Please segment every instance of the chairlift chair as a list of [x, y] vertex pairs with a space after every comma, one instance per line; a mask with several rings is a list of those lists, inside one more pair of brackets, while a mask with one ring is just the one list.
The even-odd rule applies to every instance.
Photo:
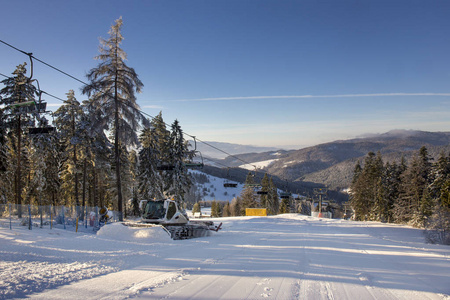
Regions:
[[155, 168], [159, 171], [172, 171], [176, 168], [175, 167], [174, 165], [162, 164], [164, 165], [160, 165]]
[[237, 186], [237, 184], [236, 183], [226, 182], [222, 185], [226, 188], [236, 188]]
[[280, 198], [283, 199], [289, 199], [291, 195], [292, 194], [287, 192], [284, 192], [280, 193]]
[[[55, 131], [55, 127], [46, 125], [38, 127], [33, 127], [29, 128], [29, 135], [47, 134], [51, 133]], [[35, 103], [35, 104], [33, 112], [37, 112], [36, 113], [39, 117], [38, 116], [38, 120], [40, 120], [40, 114], [43, 113], [51, 113], [46, 111], [47, 102], [42, 102], [41, 97], [41, 93], [39, 93], [39, 102]]]
[[227, 170], [227, 177], [223, 185], [226, 188], [235, 188], [237, 187], [237, 183], [230, 182], [228, 178], [229, 178], [229, 167]]
[[190, 157], [194, 157], [198, 156], [200, 159], [200, 161], [195, 161], [191, 159], [191, 160], [185, 162], [184, 164], [187, 168], [194, 169], [200, 169], [204, 167], [204, 163], [203, 158], [201, 152], [197, 150], [197, 143], [195, 137], [196, 136], [193, 137], [194, 141], [194, 150], [190, 151]]

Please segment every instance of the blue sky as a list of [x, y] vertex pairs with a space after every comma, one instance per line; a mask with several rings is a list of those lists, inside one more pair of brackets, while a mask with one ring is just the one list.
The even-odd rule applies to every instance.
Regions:
[[[128, 55], [128, 65], [135, 69], [144, 85], [143, 93], [137, 95], [139, 105], [147, 114], [156, 115], [161, 111], [167, 124], [178, 118], [185, 132], [203, 140], [267, 146], [298, 148], [334, 140], [351, 138], [368, 133], [380, 133], [395, 129], [411, 129], [450, 132], [450, 1], [268, 1], [262, 0], [192, 1], [105, 1], [1, 0], [0, 39], [43, 60], [82, 80], [86, 80], [85, 74], [98, 63], [92, 58], [98, 54], [99, 37], [107, 38], [109, 27], [122, 15], [124, 40], [122, 47]], [[86, 99], [80, 92], [81, 84], [37, 62], [33, 76], [39, 80], [42, 90], [62, 98], [71, 89], [75, 90], [78, 101]], [[29, 60], [26, 56], [0, 43], [0, 73], [10, 75], [18, 64]], [[48, 104], [60, 105], [60, 101], [47, 97]]]

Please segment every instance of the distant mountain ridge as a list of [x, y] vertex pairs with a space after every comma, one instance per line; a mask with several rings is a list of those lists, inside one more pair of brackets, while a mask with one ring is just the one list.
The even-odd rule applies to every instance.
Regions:
[[[262, 152], [273, 151], [277, 149], [273, 147], [264, 147], [249, 145], [234, 144], [230, 143], [220, 142], [206, 141], [204, 142], [197, 142], [197, 150], [201, 152], [204, 157], [215, 159], [223, 159], [228, 156], [225, 152], [232, 155], [243, 153], [258, 153]], [[193, 143], [191, 140], [190, 142], [192, 145]], [[220, 151], [214, 148], [222, 150]]]
[[354, 167], [358, 160], [363, 161], [368, 152], [381, 152], [384, 162], [400, 161], [403, 155], [408, 161], [422, 146], [426, 146], [431, 156], [436, 160], [441, 150], [448, 154], [450, 150], [450, 132], [432, 132], [408, 130], [394, 130], [380, 134], [373, 134], [353, 139], [336, 141], [296, 150], [272, 150], [260, 153], [249, 153], [237, 154], [218, 161], [222, 164], [232, 167], [238, 167], [244, 164], [237, 157], [247, 162], [254, 163], [273, 160], [270, 164], [258, 170], [258, 172], [266, 172], [281, 179], [303, 185], [317, 184], [329, 187], [331, 189], [339, 190], [347, 188], [350, 184]]

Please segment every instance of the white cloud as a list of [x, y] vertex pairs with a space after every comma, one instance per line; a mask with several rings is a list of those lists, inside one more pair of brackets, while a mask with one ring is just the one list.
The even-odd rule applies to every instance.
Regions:
[[142, 108], [151, 109], [164, 109], [164, 108], [163, 106], [155, 105], [146, 105], [142, 106]]
[[450, 96], [450, 93], [375, 93], [373, 94], [349, 94], [327, 95], [291, 95], [269, 96], [248, 96], [226, 97], [220, 97], [189, 99], [167, 100], [170, 102], [179, 102], [202, 101], [221, 101], [244, 100], [253, 100], [262, 99], [260, 100], [269, 99], [299, 99], [322, 98], [343, 98], [366, 97], [378, 97], [413, 96], [431, 96], [436, 97]]

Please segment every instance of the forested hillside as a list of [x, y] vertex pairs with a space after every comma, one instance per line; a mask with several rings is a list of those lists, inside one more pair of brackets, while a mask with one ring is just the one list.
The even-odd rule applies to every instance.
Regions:
[[447, 154], [450, 150], [450, 132], [432, 132], [416, 131], [397, 130], [361, 138], [331, 142], [298, 150], [282, 151], [273, 151], [261, 153], [249, 153], [227, 158], [221, 162], [234, 166], [243, 165], [236, 157], [252, 162], [256, 162], [277, 159], [260, 170], [292, 182], [314, 183], [327, 186], [332, 189], [341, 190], [349, 187], [352, 179], [352, 174], [354, 166], [358, 160], [363, 160], [366, 154], [370, 152], [379, 152], [383, 154], [383, 159], [390, 162], [399, 161], [403, 156], [408, 162], [422, 146], [426, 146], [429, 152], [430, 158], [436, 160], [442, 150]]

